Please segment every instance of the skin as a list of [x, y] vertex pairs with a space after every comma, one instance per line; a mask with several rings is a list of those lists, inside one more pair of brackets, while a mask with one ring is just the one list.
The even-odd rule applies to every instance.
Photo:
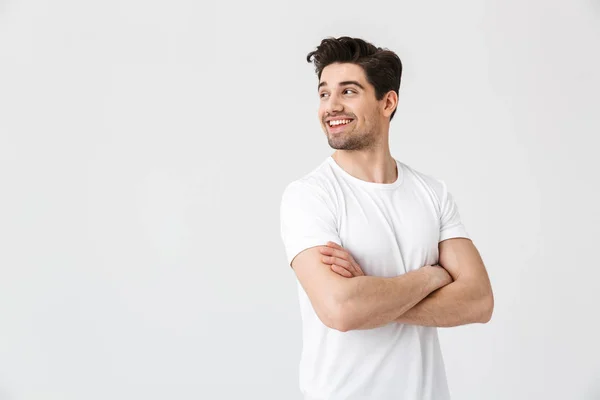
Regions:
[[[431, 293], [424, 299], [411, 308], [405, 311], [398, 317], [393, 320], [399, 323], [439, 327], [450, 327], [473, 323], [488, 323], [493, 313], [494, 299], [488, 275], [479, 253], [471, 240], [464, 238], [455, 238], [443, 241], [439, 243], [440, 261], [433, 267], [441, 267], [437, 270], [446, 270], [450, 278], [445, 285]], [[360, 266], [354, 259], [348, 250], [333, 242], [329, 242], [324, 246], [319, 248], [322, 262], [330, 267], [332, 271], [345, 278], [353, 278], [365, 275]]]
[[[318, 116], [329, 144], [335, 151], [331, 157], [350, 174], [361, 180], [378, 183], [393, 183], [397, 178], [396, 163], [389, 151], [389, 133], [390, 117], [398, 103], [398, 96], [393, 90], [386, 93], [380, 101], [376, 99], [374, 87], [369, 83], [361, 66], [349, 63], [335, 63], [324, 68], [318, 86], [320, 102]], [[494, 304], [492, 289], [486, 269], [478, 251], [470, 238], [452, 238], [439, 243], [439, 264], [423, 267], [435, 267], [435, 279], [443, 279], [445, 283], [412, 307], [393, 320], [399, 323], [446, 327], [478, 322], [483, 323], [490, 321]], [[365, 275], [360, 266], [347, 250], [332, 241], [319, 248], [322, 262], [341, 277], [351, 279]], [[340, 129], [331, 128], [327, 121], [331, 119], [352, 119], [351, 123]]]
[[[341, 167], [353, 176], [366, 181], [381, 183], [392, 183], [397, 177], [396, 165], [389, 148], [389, 132], [390, 116], [397, 106], [398, 102], [398, 97], [395, 91], [391, 90], [385, 94], [381, 100], [376, 99], [374, 87], [369, 83], [363, 70], [360, 66], [348, 63], [334, 63], [324, 68], [322, 72], [318, 87], [319, 99], [318, 117], [329, 144], [336, 151], [331, 155]], [[350, 118], [354, 120], [340, 132], [335, 133], [325, 120], [331, 118]]]

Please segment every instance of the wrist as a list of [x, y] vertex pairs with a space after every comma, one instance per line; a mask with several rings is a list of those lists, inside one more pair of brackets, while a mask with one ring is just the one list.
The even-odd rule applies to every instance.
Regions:
[[444, 268], [439, 265], [428, 265], [427, 270], [429, 274], [430, 280], [433, 286], [433, 290], [436, 290], [452, 282], [452, 278], [448, 272]]

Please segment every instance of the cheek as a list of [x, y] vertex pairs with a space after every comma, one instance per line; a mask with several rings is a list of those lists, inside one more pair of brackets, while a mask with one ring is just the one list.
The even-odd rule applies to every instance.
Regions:
[[318, 119], [320, 123], [323, 123], [323, 119], [325, 112], [320, 108], [319, 107], [318, 114]]

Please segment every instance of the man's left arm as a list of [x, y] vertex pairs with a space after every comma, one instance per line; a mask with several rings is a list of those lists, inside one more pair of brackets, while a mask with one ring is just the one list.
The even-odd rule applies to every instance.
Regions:
[[487, 323], [491, 318], [494, 305], [494, 300], [489, 278], [481, 256], [471, 240], [466, 238], [452, 238], [444, 240], [439, 243], [439, 263], [453, 277], [453, 282], [433, 292], [423, 300], [400, 316], [395, 322], [401, 323], [426, 326], [449, 327], [473, 323]]

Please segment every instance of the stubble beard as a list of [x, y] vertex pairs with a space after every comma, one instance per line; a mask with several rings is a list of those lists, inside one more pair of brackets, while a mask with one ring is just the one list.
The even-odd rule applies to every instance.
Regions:
[[333, 135], [326, 131], [329, 146], [336, 150], [354, 151], [367, 149], [373, 146], [375, 141], [372, 132], [356, 132], [354, 128], [352, 131], [340, 133], [341, 134]]

